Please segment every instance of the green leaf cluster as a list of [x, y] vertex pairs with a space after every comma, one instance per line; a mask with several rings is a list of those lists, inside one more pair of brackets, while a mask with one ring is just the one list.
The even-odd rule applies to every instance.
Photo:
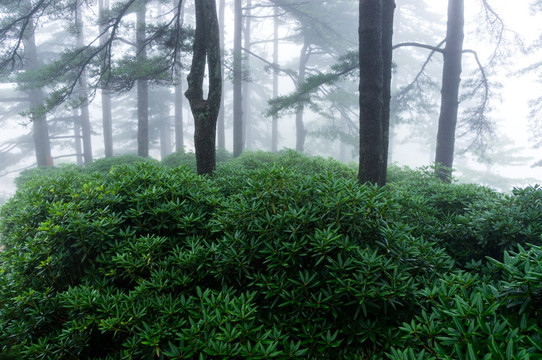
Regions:
[[542, 269], [540, 239], [540, 188], [530, 187], [505, 196], [480, 186], [440, 183], [432, 170], [390, 169], [388, 186], [381, 188], [357, 183], [355, 169], [328, 159], [306, 157], [290, 150], [276, 154], [250, 153], [221, 163], [213, 177], [198, 176], [191, 167], [192, 155], [179, 153], [161, 163], [130, 156], [99, 160], [83, 169], [75, 166], [27, 171], [18, 181], [18, 191], [0, 211], [0, 358], [35, 359], [190, 359], [237, 358], [260, 359], [533, 359], [542, 357], [541, 340]]

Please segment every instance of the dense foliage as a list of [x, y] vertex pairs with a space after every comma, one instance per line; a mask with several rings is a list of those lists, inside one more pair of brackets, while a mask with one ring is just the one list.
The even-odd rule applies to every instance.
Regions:
[[508, 196], [474, 185], [441, 184], [430, 172], [391, 168], [387, 188], [357, 184], [355, 170], [332, 160], [306, 157], [291, 151], [278, 154], [254, 153], [221, 163], [213, 178], [195, 175], [191, 154], [176, 154], [162, 163], [124, 157], [100, 162], [83, 169], [74, 166], [28, 172], [19, 180], [17, 194], [0, 210], [0, 239], [4, 248], [0, 256], [0, 359], [177, 359], [190, 358], [311, 359], [533, 359], [542, 356], [541, 336], [542, 274], [540, 238], [542, 231], [542, 190], [537, 187], [518, 189]]

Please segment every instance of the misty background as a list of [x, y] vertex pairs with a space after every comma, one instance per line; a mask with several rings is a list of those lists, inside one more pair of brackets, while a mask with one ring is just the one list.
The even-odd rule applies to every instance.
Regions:
[[[531, 104], [542, 92], [536, 71], [528, 70], [540, 61], [539, 38], [541, 33], [540, 14], [532, 11], [528, 2], [490, 1], [490, 4], [505, 24], [505, 31], [498, 35], [496, 25], [486, 20], [482, 2], [466, 2], [464, 49], [476, 50], [490, 85], [489, 118], [493, 131], [485, 135], [485, 147], [473, 147], [471, 134], [462, 135], [462, 127], [458, 127], [454, 167], [459, 181], [481, 183], [505, 192], [519, 186], [542, 182], [542, 168], [536, 165], [542, 158], [540, 149], [536, 148], [536, 122], [533, 117]], [[314, 9], [310, 16], [313, 20], [326, 23], [327, 34], [310, 33], [310, 22], [298, 14], [281, 11], [279, 15], [279, 40], [278, 63], [281, 69], [279, 80], [279, 95], [288, 95], [296, 89], [291, 74], [299, 74], [300, 53], [305, 47], [307, 75], [327, 71], [342, 53], [357, 47], [358, 18], [356, 2], [338, 2], [347, 8]], [[244, 124], [245, 151], [271, 151], [271, 120], [268, 101], [272, 97], [273, 27], [273, 8], [266, 2], [247, 2], [244, 11], [243, 77], [244, 95]], [[417, 88], [394, 101], [390, 133], [390, 163], [400, 166], [418, 167], [431, 165], [434, 160], [436, 129], [439, 112], [442, 57], [435, 53], [428, 62]], [[311, 105], [303, 108], [303, 123], [307, 134], [303, 150], [307, 154], [335, 158], [345, 162], [357, 162], [358, 147], [356, 140], [358, 81], [356, 74], [347, 76], [339, 83], [318, 93]], [[13, 80], [4, 79], [0, 88], [0, 198], [7, 199], [15, 190], [14, 179], [22, 169], [35, 166], [30, 120], [23, 114], [28, 106]], [[413, 42], [437, 45], [446, 34], [446, 2], [397, 0], [394, 36], [394, 44]], [[149, 89], [149, 155], [158, 160], [175, 150], [174, 123], [174, 87], [151, 85]], [[113, 142], [115, 155], [137, 152], [137, 98], [134, 89], [112, 95]], [[61, 105], [48, 115], [54, 164], [75, 163], [82, 158], [73, 135], [73, 120], [81, 115], [79, 109]], [[232, 2], [226, 1], [224, 12], [224, 48], [225, 68], [224, 95], [225, 149], [233, 150], [233, 129], [232, 76], [234, 19]], [[395, 50], [392, 95], [400, 94], [418, 75], [429, 54], [428, 50], [412, 47], [402, 47]], [[52, 22], [37, 24], [36, 41], [40, 60], [47, 62], [75, 41], [62, 18]], [[92, 154], [94, 159], [104, 157], [101, 100], [99, 92], [90, 95], [89, 109], [92, 133]], [[278, 113], [278, 149], [296, 149], [296, 113], [290, 110]], [[193, 152], [193, 121], [188, 102], [183, 98], [183, 118], [184, 152]], [[97, 35], [97, 3], [83, 11], [85, 42], [92, 41]], [[479, 76], [479, 68], [473, 57], [466, 53], [463, 58], [462, 84], [468, 89], [469, 80]], [[169, 9], [167, 4], [151, 1], [147, 7], [147, 24], [157, 23]], [[135, 38], [135, 13], [126, 18], [125, 39]], [[184, 24], [194, 24], [193, 1], [186, 0]], [[123, 52], [134, 52], [129, 41], [115, 48], [120, 59]], [[477, 98], [461, 101], [460, 111], [473, 106]], [[183, 54], [182, 64], [190, 66], [190, 54]], [[185, 82], [188, 70], [181, 77]]]

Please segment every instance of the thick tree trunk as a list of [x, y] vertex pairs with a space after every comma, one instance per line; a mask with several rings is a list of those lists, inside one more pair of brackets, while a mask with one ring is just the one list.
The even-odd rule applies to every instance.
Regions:
[[[304, 107], [303, 105], [298, 105], [296, 112], [295, 122], [296, 128], [296, 150], [299, 152], [304, 152], [304, 147], [306, 135], [306, 131], [304, 125], [303, 119]], [[310, 56], [308, 52], [309, 43], [306, 39], [300, 53], [298, 75], [298, 84], [302, 84], [305, 80], [306, 72], [306, 66]]]
[[233, 62], [233, 156], [236, 157], [240, 155], [243, 151], [244, 146], [243, 131], [242, 93], [242, 56], [241, 52], [242, 36], [242, 7], [241, 0], [235, 0], [234, 5], [234, 39]]
[[451, 169], [453, 165], [455, 138], [455, 133], [458, 115], [459, 91], [464, 33], [463, 34], [464, 22], [464, 0], [449, 0], [448, 5], [448, 15], [446, 43], [444, 51], [444, 58], [442, 82], [441, 97], [441, 105], [438, 128], [435, 161], [437, 168], [437, 174], [442, 181], [451, 182]]
[[[90, 117], [88, 105], [88, 87], [86, 74], [84, 71], [79, 80], [79, 96], [83, 102], [80, 107], [81, 111], [80, 120], [81, 118], [81, 126], [83, 145], [84, 164], [90, 164], [93, 158], [92, 154], [91, 131]], [[76, 19], [76, 42], [78, 47], [81, 48], [84, 46], [84, 34], [83, 32], [84, 26], [80, 7], [77, 7], [75, 15]]]
[[[31, 113], [30, 117], [33, 125], [32, 133], [34, 143], [37, 166], [53, 166], [53, 160], [51, 154], [50, 140], [48, 126], [46, 116], [43, 110], [44, 102], [44, 95], [42, 90], [38, 88], [29, 89], [29, 96]], [[29, 70], [36, 70], [39, 66], [39, 62], [32, 23], [28, 28], [23, 41]], [[27, 0], [25, 5], [30, 7], [30, 1]]]
[[[279, 20], [278, 22], [279, 11], [278, 6], [274, 6], [274, 19], [273, 17], [274, 24], [273, 57], [273, 62], [274, 66], [273, 73], [273, 98], [276, 98], [278, 95], [278, 79], [279, 75], [278, 66], [278, 38]], [[271, 152], [277, 152], [278, 148], [278, 116], [273, 114], [272, 121]]]
[[[149, 157], [149, 130], [148, 107], [148, 81], [145, 79], [139, 79], [137, 82], [137, 103], [138, 125], [138, 134], [137, 138], [138, 148], [138, 155], [144, 157]], [[138, 4], [136, 24], [136, 39], [137, 49], [136, 60], [139, 64], [143, 64], [147, 59], [145, 41], [146, 13], [145, 0], [140, 0]]]
[[[215, 0], [200, 0], [195, 2], [196, 16], [196, 24], [191, 71], [187, 78], [188, 82], [188, 88], [185, 94], [190, 103], [195, 123], [195, 132], [194, 139], [196, 154], [197, 170], [198, 174], [212, 174], [216, 166], [216, 150], [215, 146], [216, 126], [222, 92], [221, 59], [219, 31]], [[203, 83], [205, 75], [205, 67], [207, 61], [209, 80], [209, 87], [207, 99], [203, 98]]]
[[362, 183], [369, 182], [381, 185], [382, 177], [382, 163], [385, 157], [382, 150], [384, 145], [382, 120], [384, 99], [383, 98], [383, 86], [384, 72], [382, 27], [383, 23], [383, 0], [359, 0], [359, 52], [360, 82], [359, 86], [360, 98], [360, 151], [358, 179]]
[[[217, 147], [220, 149], [225, 149], [225, 124], [224, 101], [224, 88], [222, 91], [220, 107], [218, 118], [217, 129]], [[225, 0], [219, 0], [219, 13], [218, 17], [219, 23], [219, 29], [225, 29]], [[224, 50], [225, 44], [224, 35], [224, 31], [220, 31], [220, 36], [221, 60], [221, 73], [223, 79], [224, 73]]]
[[[111, 96], [109, 92], [109, 87], [106, 85], [102, 85], [101, 88], [102, 114], [103, 140], [104, 138], [104, 151], [105, 157], [113, 157], [113, 140], [112, 119]], [[109, 0], [99, 0], [99, 14], [103, 14], [104, 12], [109, 10]], [[105, 34], [100, 37], [100, 45], [102, 46], [106, 43], [106, 38]], [[104, 32], [105, 28], [102, 26], [100, 29], [100, 33]]]

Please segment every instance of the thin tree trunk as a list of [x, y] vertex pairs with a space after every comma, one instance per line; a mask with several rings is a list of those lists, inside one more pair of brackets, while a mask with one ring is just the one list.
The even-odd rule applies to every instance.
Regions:
[[[303, 152], [305, 143], [306, 133], [303, 120], [304, 106], [299, 104], [296, 111], [295, 125], [296, 123], [296, 150], [299, 152]], [[306, 66], [310, 55], [308, 54], [309, 43], [306, 39], [300, 53], [299, 63], [298, 78], [298, 85], [304, 82], [306, 73]]]
[[[81, 126], [83, 145], [84, 164], [90, 164], [93, 158], [92, 154], [91, 131], [90, 117], [88, 105], [88, 86], [85, 71], [79, 79], [79, 96], [83, 102], [80, 107], [81, 111]], [[84, 32], [83, 34], [84, 25], [81, 12], [81, 8], [77, 6], [75, 15], [76, 19], [76, 42], [78, 47], [81, 48], [84, 46]]]
[[72, 112], [74, 127], [74, 144], [76, 156], [76, 161], [78, 165], [83, 165], [83, 153], [81, 141], [81, 128], [80, 117], [78, 112], [77, 109], [73, 109]]
[[390, 119], [391, 82], [392, 80], [393, 31], [394, 13], [396, 5], [394, 0], [383, 0], [382, 11], [382, 45], [383, 67], [383, 97], [382, 120], [382, 156], [379, 185], [385, 184], [389, 157]]
[[[278, 65], [278, 52], [279, 46], [278, 40], [279, 20], [278, 22], [279, 11], [278, 6], [274, 6], [274, 19], [273, 17], [274, 24], [273, 57], [273, 62], [274, 66], [273, 73], [273, 98], [276, 98], [278, 95], [278, 80], [279, 76]], [[273, 114], [272, 121], [271, 152], [277, 152], [278, 148], [278, 116]]]
[[382, 179], [381, 175], [383, 158], [383, 129], [382, 118], [384, 101], [383, 96], [384, 63], [383, 58], [383, 39], [382, 35], [383, 21], [383, 13], [382, 0], [359, 0], [359, 52], [360, 82], [359, 86], [360, 98], [360, 153], [358, 178], [361, 183], [369, 182], [379, 184]]
[[[104, 151], [105, 157], [109, 157], [113, 156], [113, 140], [112, 119], [111, 96], [109, 90], [109, 86], [105, 84], [101, 86], [102, 115], [103, 138], [104, 140]], [[109, 10], [109, 0], [99, 0], [99, 13], [100, 15]], [[105, 35], [100, 37], [100, 45], [103, 46], [107, 40]], [[105, 29], [102, 25], [100, 28], [100, 33], [104, 33]]]
[[178, 74], [177, 83], [175, 87], [175, 148], [177, 152], [184, 152], [184, 140], [183, 107], [183, 90], [182, 81], [180, 69], [178, 68], [179, 73]]
[[458, 113], [460, 76], [462, 71], [461, 67], [464, 33], [464, 0], [449, 0], [448, 5], [448, 15], [446, 43], [444, 51], [444, 57], [441, 96], [441, 105], [438, 128], [435, 161], [437, 168], [437, 174], [442, 181], [451, 182], [451, 169], [453, 165], [455, 138], [455, 133]]
[[[225, 124], [224, 101], [224, 89], [222, 89], [220, 108], [218, 117], [217, 130], [217, 147], [220, 149], [225, 149]], [[218, 17], [219, 25], [219, 29], [225, 29], [225, 0], [219, 0], [219, 12]], [[224, 31], [220, 31], [220, 37], [221, 59], [221, 69], [222, 79], [224, 76], [224, 50], [225, 44], [224, 35]]]
[[[137, 82], [137, 102], [138, 124], [138, 136], [137, 140], [138, 144], [138, 155], [144, 157], [149, 157], [149, 129], [148, 106], [148, 81], [145, 79], [139, 79]], [[136, 37], [137, 51], [136, 60], [141, 66], [147, 59], [145, 41], [146, 13], [145, 0], [140, 0], [138, 4], [136, 24]]]
[[171, 128], [169, 114], [169, 106], [164, 106], [159, 113], [159, 124], [160, 142], [160, 146], [161, 160], [171, 153]]
[[[176, 75], [176, 84], [174, 90], [175, 92], [174, 97], [175, 105], [174, 109], [175, 115], [174, 125], [175, 133], [175, 150], [178, 152], [184, 152], [184, 135], [183, 112], [183, 87], [182, 70], [180, 60], [180, 50], [177, 54]], [[181, 0], [178, 6], [181, 6], [179, 22], [181, 27], [182, 27], [184, 20], [184, 7], [185, 1]]]
[[[191, 70], [187, 78], [188, 88], [185, 94], [190, 103], [191, 109], [194, 117], [195, 127], [194, 141], [196, 153], [197, 174], [212, 174], [216, 166], [216, 150], [215, 146], [216, 126], [222, 92], [221, 59], [219, 31], [215, 0], [199, 0], [195, 2], [196, 14], [196, 23]], [[203, 83], [205, 75], [205, 68], [206, 62], [208, 67], [209, 84], [207, 100], [203, 96]]]
[[235, 0], [234, 5], [234, 39], [233, 62], [233, 156], [238, 157], [243, 151], [244, 146], [243, 139], [243, 123], [242, 100], [242, 56], [241, 52], [242, 36], [242, 0]]
[[[252, 122], [250, 108], [250, 94], [252, 90], [251, 88], [250, 75], [250, 60], [249, 56], [244, 56], [243, 61], [243, 70], [242, 101], [242, 108], [244, 131], [243, 137], [244, 139], [245, 148], [250, 149], [250, 145], [253, 139], [252, 134]], [[251, 0], [247, 0], [245, 13], [244, 42], [244, 48], [250, 51], [251, 49], [251, 12], [252, 2]]]
[[[31, 113], [30, 117], [33, 125], [32, 133], [34, 143], [37, 166], [53, 166], [53, 160], [51, 155], [51, 151], [49, 133], [46, 115], [43, 110], [44, 102], [44, 96], [43, 91], [39, 88], [34, 88], [29, 90], [30, 109]], [[33, 28], [33, 24], [30, 24], [23, 40], [25, 49], [25, 54], [28, 61], [28, 70], [35, 70], [39, 68], [39, 63]], [[24, 3], [26, 7], [31, 8], [30, 0], [28, 0]]]

